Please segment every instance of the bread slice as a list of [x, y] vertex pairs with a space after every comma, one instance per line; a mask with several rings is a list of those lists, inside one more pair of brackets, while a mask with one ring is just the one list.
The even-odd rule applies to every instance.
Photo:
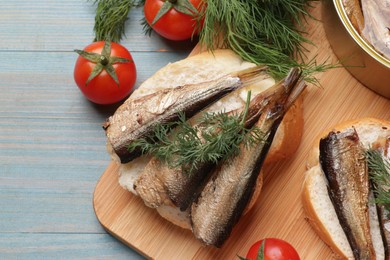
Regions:
[[[240, 57], [230, 50], [225, 49], [221, 49], [210, 52], [203, 52], [174, 63], [169, 64], [162, 68], [135, 90], [126, 102], [131, 102], [132, 99], [147, 95], [159, 90], [166, 88], [171, 88], [188, 84], [195, 84], [216, 79], [222, 76], [255, 66], [255, 64], [243, 61]], [[303, 127], [303, 97], [300, 97], [296, 104], [290, 108], [278, 129], [272, 146], [265, 162], [265, 164], [288, 157], [296, 151], [301, 139]], [[227, 112], [237, 108], [245, 103], [248, 91], [252, 90], [252, 97], [275, 84], [275, 80], [270, 77], [258, 84], [240, 89], [241, 90], [225, 97], [206, 109], [210, 112], [224, 111]], [[109, 144], [107, 144], [107, 149], [113, 160], [120, 164], [119, 170], [119, 182], [122, 187], [137, 195], [136, 191], [133, 189], [133, 185], [138, 176], [149, 161], [151, 157], [143, 156], [138, 158], [126, 164], [121, 164]], [[190, 228], [189, 224], [188, 213], [180, 211], [167, 201], [164, 206], [160, 206], [157, 210], [159, 214], [173, 223], [184, 228]], [[259, 178], [253, 201], [248, 205], [253, 205], [254, 202], [261, 190], [262, 179]]]
[[[307, 219], [317, 233], [321, 238], [335, 253], [337, 258], [346, 259], [354, 259], [350, 245], [337, 217], [335, 210], [328, 194], [327, 185], [327, 181], [319, 163], [319, 140], [324, 137], [331, 131], [342, 131], [348, 128], [354, 127], [358, 134], [362, 144], [366, 149], [371, 148], [385, 147], [386, 140], [390, 135], [390, 122], [372, 118], [363, 118], [363, 119], [345, 122], [323, 132], [316, 140], [308, 159], [307, 169], [303, 185], [302, 200]], [[384, 259], [384, 248], [379, 226], [376, 206], [372, 203], [369, 210], [370, 220], [370, 229], [376, 254], [378, 259]]]
[[314, 229], [324, 242], [339, 256], [344, 259], [353, 259], [353, 255], [345, 234], [339, 222], [334, 208], [328, 194], [327, 185], [327, 181], [318, 164], [308, 170], [306, 173], [303, 191], [303, 206], [306, 213], [306, 217]]

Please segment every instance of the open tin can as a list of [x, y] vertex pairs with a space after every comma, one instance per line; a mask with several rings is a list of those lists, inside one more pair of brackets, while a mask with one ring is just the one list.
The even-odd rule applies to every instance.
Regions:
[[390, 99], [390, 60], [380, 54], [368, 43], [363, 39], [355, 29], [347, 16], [342, 0], [324, 0], [322, 7], [322, 20], [324, 24], [325, 33], [334, 52], [340, 61], [351, 74], [364, 85], [379, 94]]

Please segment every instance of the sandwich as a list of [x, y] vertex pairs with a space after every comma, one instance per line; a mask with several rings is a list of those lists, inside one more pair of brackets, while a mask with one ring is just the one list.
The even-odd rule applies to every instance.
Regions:
[[[300, 68], [292, 68], [290, 72], [284, 79], [277, 81], [270, 76], [265, 66], [260, 66], [244, 61], [230, 50], [220, 49], [213, 52], [203, 52], [163, 67], [136, 89], [108, 120], [104, 126], [107, 137], [107, 149], [113, 160], [119, 164], [119, 181], [120, 185], [142, 199], [146, 206], [156, 209], [161, 216], [174, 224], [193, 231], [195, 237], [207, 245], [220, 247], [228, 237], [241, 215], [246, 213], [251, 207], [260, 193], [262, 184], [262, 166], [291, 156], [299, 146], [303, 125], [303, 94], [306, 86]], [[201, 149], [220, 150], [229, 155], [222, 155], [209, 153], [205, 156], [212, 159], [186, 159], [193, 154], [200, 154], [199, 149], [190, 154], [198, 145]], [[168, 147], [159, 144], [182, 143], [181, 149], [172, 150], [172, 144]], [[226, 127], [227, 122], [231, 122], [232, 127]], [[177, 154], [177, 150], [187, 155]], [[153, 151], [149, 154], [148, 147]]]
[[306, 213], [307, 219], [317, 233], [335, 254], [335, 258], [342, 259], [389, 259], [389, 241], [390, 237], [389, 214], [388, 210], [390, 194], [389, 187], [390, 182], [388, 158], [389, 158], [390, 122], [373, 118], [363, 118], [358, 120], [344, 122], [326, 131], [317, 139], [309, 156], [302, 194], [304, 209]]

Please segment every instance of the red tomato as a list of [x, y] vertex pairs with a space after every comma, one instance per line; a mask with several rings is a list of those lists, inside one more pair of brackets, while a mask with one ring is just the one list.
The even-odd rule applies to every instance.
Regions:
[[[92, 71], [99, 62], [97, 63], [90, 61], [80, 55], [76, 62], [74, 70], [74, 78], [77, 85], [85, 96], [91, 101], [98, 104], [112, 104], [122, 100], [129, 95], [136, 81], [136, 68], [131, 55], [125, 47], [116, 43], [111, 43], [111, 53], [110, 57], [117, 57], [129, 59], [129, 62], [122, 63], [120, 62], [112, 63], [112, 67], [113, 67], [117, 76], [119, 85], [115, 81], [104, 69], [94, 78], [87, 84], [86, 83]], [[84, 51], [99, 54], [101, 55], [105, 42], [101, 41], [99, 42], [95, 42], [85, 47]]]
[[268, 238], [266, 239], [258, 241], [252, 245], [247, 254], [246, 259], [251, 260], [256, 260], [258, 256], [260, 248], [264, 240], [265, 240], [264, 249], [264, 260], [301, 260], [297, 252], [292, 245], [285, 241], [280, 239], [274, 238]]
[[[173, 8], [172, 8], [165, 14], [153, 25], [152, 24], [157, 14], [163, 5], [166, 1], [177, 2], [172, 0], [145, 0], [144, 11], [145, 17], [147, 21], [157, 33], [166, 38], [172, 40], [185, 40], [191, 38], [194, 32], [197, 27], [197, 22], [195, 17], [193, 16], [179, 12]], [[203, 4], [203, 0], [188, 0], [199, 12], [202, 8]]]

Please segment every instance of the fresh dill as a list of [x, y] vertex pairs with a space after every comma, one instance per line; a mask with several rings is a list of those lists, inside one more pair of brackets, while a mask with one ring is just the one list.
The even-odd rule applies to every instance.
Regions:
[[376, 197], [376, 203], [385, 206], [386, 210], [390, 212], [390, 162], [388, 159], [384, 159], [381, 154], [379, 150], [373, 150], [369, 149], [366, 153], [370, 177], [374, 185], [374, 189]]
[[125, 24], [128, 18], [128, 14], [130, 10], [134, 7], [140, 6], [144, 4], [145, 0], [94, 0], [93, 2], [97, 5], [96, 10], [94, 29], [95, 37], [94, 41], [107, 41], [107, 40], [119, 43], [123, 36], [125, 36]]
[[225, 160], [230, 157], [237, 155], [240, 151], [240, 145], [242, 144], [246, 147], [250, 147], [263, 139], [263, 135], [260, 129], [256, 127], [246, 128], [245, 121], [250, 96], [248, 94], [248, 100], [245, 109], [242, 113], [236, 113], [230, 114], [221, 112], [219, 113], [204, 113], [193, 125], [188, 121], [183, 113], [180, 113], [179, 120], [171, 123], [158, 125], [155, 130], [152, 136], [135, 141], [127, 148], [131, 151], [137, 148], [141, 148], [143, 154], [151, 154], [166, 164], [171, 168], [180, 168], [185, 172], [191, 172], [208, 163], [216, 164], [219, 160]]
[[266, 0], [231, 0], [227, 1], [207, 0], [207, 7], [203, 12], [204, 22], [203, 27], [200, 33], [200, 43], [204, 45], [210, 50], [220, 47], [230, 48], [245, 60], [258, 64], [266, 64], [270, 69], [270, 74], [277, 79], [285, 77], [291, 67], [302, 67], [306, 82], [318, 83], [317, 79], [312, 75], [317, 72], [321, 72], [334, 67], [338, 67], [338, 65], [316, 64], [314, 59], [305, 64], [301, 64], [298, 59], [302, 60], [306, 57], [304, 43], [313, 44], [304, 36], [304, 28], [302, 20], [311, 17], [307, 10], [311, 5], [314, 0], [280, 0], [276, 1]]

